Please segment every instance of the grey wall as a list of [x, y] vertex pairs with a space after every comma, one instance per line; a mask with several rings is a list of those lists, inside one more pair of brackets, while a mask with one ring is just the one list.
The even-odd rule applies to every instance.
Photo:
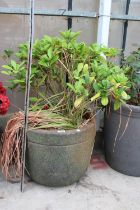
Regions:
[[[28, 31], [29, 33], [28, 26], [29, 26], [28, 21], [29, 20], [28, 16], [18, 15], [4, 15], [0, 14], [0, 55], [2, 55], [3, 50], [9, 48], [16, 49], [19, 43], [23, 42], [28, 39]], [[35, 16], [35, 38], [41, 37], [45, 34], [54, 35], [58, 35], [60, 31], [67, 29], [67, 17], [51, 17]], [[78, 30], [82, 31], [80, 38], [80, 40], [87, 42], [87, 43], [96, 42], [97, 38], [97, 19], [77, 18], [73, 18], [73, 30]], [[132, 21], [134, 22], [129, 22], [128, 29], [128, 33], [126, 47], [126, 52], [127, 54], [139, 46], [140, 22], [136, 22]], [[123, 21], [112, 20], [110, 26], [109, 46], [114, 47], [121, 48], [122, 44], [123, 25]], [[60, 0], [62, 1], [54, 0], [35, 0], [35, 5], [36, 9], [67, 9], [67, 0]], [[80, 11], [94, 11], [98, 12], [99, 6], [99, 0], [73, 0], [73, 9]], [[0, 7], [9, 7], [7, 8], [21, 7], [25, 8], [29, 7], [29, 0], [0, 0]], [[126, 0], [112, 0], [112, 14], [124, 14], [125, 8]], [[140, 0], [131, 0], [130, 10], [129, 15], [140, 15]], [[2, 58], [0, 58], [0, 65], [3, 63]]]
[[[18, 15], [4, 15], [0, 14], [0, 53], [4, 51], [3, 50], [7, 48], [11, 48], [16, 49], [17, 45], [22, 42], [28, 39], [28, 25], [29, 27], [28, 20], [29, 20], [28, 16]], [[67, 28], [67, 18], [65, 17], [50, 17], [36, 16], [35, 19], [35, 38], [37, 38], [41, 37], [45, 34], [54, 35], [58, 35], [59, 31], [66, 30]], [[81, 38], [81, 40], [85, 41], [89, 43], [94, 42], [96, 41], [97, 29], [97, 21], [93, 19], [78, 18], [74, 18], [73, 21], [73, 30], [78, 30], [82, 31]], [[38, 9], [67, 9], [67, 0], [63, 0], [59, 1], [55, 0], [36, 0], [35, 3], [35, 8]], [[98, 9], [98, 1], [94, 0], [86, 0], [88, 1], [82, 0], [74, 0], [73, 7], [75, 10], [82, 11], [97, 11]], [[29, 1], [27, 0], [1, 0], [0, 3], [0, 7], [7, 7], [11, 8], [16, 7], [21, 7], [25, 8], [29, 7]], [[2, 61], [3, 60], [0, 60], [0, 65]]]
[[[139, 36], [140, 32], [140, 21], [134, 22], [136, 21], [129, 21], [128, 28], [127, 38], [126, 43], [126, 49], [125, 54], [127, 55], [131, 52], [136, 49], [140, 46], [140, 40]], [[112, 20], [110, 26], [110, 27], [109, 46], [114, 47], [116, 47], [121, 49], [122, 44], [123, 28], [123, 21], [117, 20]], [[112, 7], [112, 13], [115, 14], [125, 14], [125, 10], [126, 0], [113, 0]], [[129, 11], [129, 15], [136, 16], [140, 16], [140, 0], [131, 0], [130, 8]]]

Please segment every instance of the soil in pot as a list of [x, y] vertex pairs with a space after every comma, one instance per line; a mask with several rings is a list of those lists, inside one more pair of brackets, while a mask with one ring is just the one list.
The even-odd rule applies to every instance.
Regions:
[[28, 131], [27, 135], [28, 139], [27, 148], [27, 155], [26, 162], [28, 171], [32, 180], [40, 184], [56, 187], [59, 186], [63, 186], [72, 184], [80, 179], [85, 173], [89, 165], [91, 155], [94, 143], [95, 133], [96, 135], [95, 123], [92, 122], [80, 129], [68, 130], [32, 130]]
[[[121, 110], [121, 116], [120, 114], [120, 110], [118, 111], [114, 111], [112, 107], [111, 110], [110, 114], [105, 116], [104, 138], [105, 153], [105, 157], [108, 164], [114, 169], [124, 174], [134, 176], [140, 176], [140, 162], [139, 164], [140, 156], [140, 107], [136, 106], [129, 105], [130, 108], [128, 108], [128, 105], [122, 105]], [[130, 110], [131, 108], [132, 112]], [[120, 125], [120, 130], [119, 128]], [[116, 137], [117, 134], [117, 138]]]

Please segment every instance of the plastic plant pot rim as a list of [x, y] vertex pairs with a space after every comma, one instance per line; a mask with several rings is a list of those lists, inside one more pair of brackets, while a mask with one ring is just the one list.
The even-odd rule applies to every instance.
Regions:
[[113, 106], [113, 102], [111, 105], [111, 111], [115, 112], [116, 114], [120, 114], [121, 112], [121, 115], [135, 117], [140, 118], [140, 106], [138, 106], [127, 104], [123, 104], [121, 105], [121, 109], [115, 110], [114, 110]]

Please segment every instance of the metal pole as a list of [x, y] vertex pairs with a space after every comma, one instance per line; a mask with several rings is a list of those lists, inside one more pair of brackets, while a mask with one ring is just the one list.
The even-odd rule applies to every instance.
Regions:
[[[128, 21], [127, 19], [124, 23], [124, 27], [123, 36], [122, 46], [123, 54], [126, 46], [126, 44], [127, 33], [128, 25]], [[129, 11], [129, 8], [131, 0], [127, 0], [126, 5], [125, 15], [128, 15]]]
[[[72, 27], [72, 18], [70, 17], [68, 17], [68, 29], [71, 29]], [[72, 11], [72, 0], [68, 0], [68, 11]]]
[[111, 6], [112, 0], [100, 0], [99, 16], [98, 27], [97, 42], [97, 43], [102, 44], [108, 46], [109, 30], [110, 21], [111, 11]]
[[23, 192], [24, 182], [25, 165], [25, 161], [26, 145], [26, 140], [27, 142], [26, 136], [28, 125], [28, 112], [29, 102], [30, 84], [31, 67], [32, 65], [32, 48], [33, 44], [34, 28], [34, 0], [30, 0], [30, 24], [29, 41], [28, 58], [27, 68], [26, 75], [26, 87], [25, 94], [24, 111], [24, 123], [23, 130], [22, 147], [22, 163], [21, 186], [21, 192]]
[[[68, 30], [71, 29], [72, 29], [72, 18], [70, 17], [68, 17]], [[68, 11], [72, 11], [72, 0], [68, 0]], [[69, 80], [68, 75], [67, 73], [66, 75], [66, 82], [68, 83]]]

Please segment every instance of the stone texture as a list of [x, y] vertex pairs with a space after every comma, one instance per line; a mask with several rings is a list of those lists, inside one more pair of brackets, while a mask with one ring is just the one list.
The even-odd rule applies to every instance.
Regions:
[[75, 130], [64, 131], [50, 130], [49, 131], [45, 130], [32, 130], [27, 133], [28, 138], [27, 151], [27, 169], [30, 175], [31, 179], [41, 184], [49, 186], [63, 186], [71, 184], [79, 180], [83, 176], [87, 169], [89, 164], [92, 151], [96, 131], [95, 128], [95, 123], [90, 123], [83, 128], [79, 130], [75, 129]]

